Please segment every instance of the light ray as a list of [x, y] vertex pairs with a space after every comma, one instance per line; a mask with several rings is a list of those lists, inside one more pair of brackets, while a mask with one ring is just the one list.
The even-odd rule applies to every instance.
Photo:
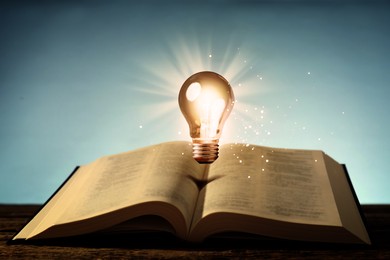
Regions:
[[[253, 109], [260, 104], [254, 105], [244, 102], [245, 98], [253, 96], [254, 93], [259, 93], [270, 91], [270, 89], [265, 88], [262, 80], [256, 77], [253, 69], [254, 65], [253, 58], [245, 54], [245, 50], [232, 40], [224, 45], [222, 49], [212, 50], [212, 42], [205, 42], [204, 38], [198, 37], [195, 34], [188, 38], [178, 37], [175, 39], [165, 39], [164, 43], [158, 57], [152, 62], [145, 61], [139, 65], [144, 72], [144, 80], [140, 79], [141, 84], [134, 89], [155, 97], [150, 100], [154, 100], [159, 97], [165, 97], [159, 102], [142, 108], [142, 112], [145, 116], [145, 122], [150, 122], [156, 119], [173, 121], [177, 124], [178, 120], [172, 120], [172, 115], [180, 116], [179, 107], [177, 102], [177, 98], [181, 85], [188, 77], [197, 72], [214, 69], [215, 72], [219, 73], [227, 79], [232, 85], [237, 101], [232, 114], [233, 120], [228, 120], [226, 127], [235, 129], [229, 130], [224, 130], [224, 140], [232, 140], [231, 133], [240, 133], [243, 128], [247, 125], [253, 125], [253, 131], [258, 133], [260, 126], [258, 125], [263, 115]], [[182, 133], [184, 131], [183, 135], [188, 135], [188, 129], [182, 125], [177, 125], [167, 122], [163, 124], [172, 128], [172, 134]]]
[[[163, 119], [166, 115], [171, 114], [173, 110], [174, 111], [178, 109], [177, 101], [175, 100], [171, 100], [169, 101], [156, 103], [154, 104], [150, 104], [144, 108], [143, 107], [144, 112], [149, 116], [145, 119], [145, 123], [148, 123], [153, 121], [157, 119], [159, 120]], [[179, 115], [179, 112], [176, 113]]]

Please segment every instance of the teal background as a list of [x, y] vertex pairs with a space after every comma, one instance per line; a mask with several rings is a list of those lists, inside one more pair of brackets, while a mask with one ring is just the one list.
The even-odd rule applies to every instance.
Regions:
[[75, 166], [88, 163], [104, 155], [118, 153], [161, 142], [176, 140], [190, 140], [187, 127], [177, 105], [177, 95], [182, 83], [193, 73], [203, 70], [212, 70], [221, 74], [230, 81], [235, 93], [237, 103], [226, 125], [221, 142], [242, 142], [276, 147], [322, 149], [341, 163], [345, 163], [361, 203], [390, 203], [389, 147], [390, 75], [390, 4], [384, 1], [177, 1], [14, 1], [0, 2], [0, 203], [43, 203], [69, 175]]

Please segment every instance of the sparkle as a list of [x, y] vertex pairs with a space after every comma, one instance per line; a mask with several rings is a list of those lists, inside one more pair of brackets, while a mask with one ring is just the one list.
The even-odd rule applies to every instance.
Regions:
[[242, 162], [242, 160], [239, 160], [240, 165]]
[[209, 54], [208, 57], [211, 58], [212, 58], [212, 54]]
[[141, 125], [139, 125], [139, 128], [142, 129], [144, 127]]
[[248, 175], [248, 179], [252, 178], [250, 177], [252, 176]]
[[270, 162], [268, 161], [270, 160], [266, 159], [266, 163]]
[[310, 71], [306, 73], [309, 75], [312, 73]]

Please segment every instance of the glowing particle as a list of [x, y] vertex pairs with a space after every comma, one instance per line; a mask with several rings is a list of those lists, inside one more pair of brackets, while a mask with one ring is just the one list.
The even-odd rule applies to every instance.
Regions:
[[207, 57], [212, 58], [212, 54], [208, 54], [210, 55]]
[[256, 112], [258, 108], [256, 107], [254, 109]]
[[302, 130], [306, 130], [306, 127], [304, 126], [303, 125]]
[[316, 162], [317, 162], [317, 159], [313, 160]]
[[242, 162], [242, 160], [239, 160], [240, 165]]
[[261, 155], [261, 158], [264, 158], [264, 155]]
[[264, 110], [261, 110], [260, 113], [263, 114], [264, 112]]
[[268, 130], [267, 135], [271, 135], [271, 132], [269, 131]]
[[312, 73], [310, 71], [306, 73], [309, 75]]
[[319, 136], [318, 141], [321, 141], [321, 138]]
[[265, 170], [263, 167], [262, 169], [263, 173]]
[[183, 133], [180, 131], [178, 131], [178, 135], [181, 135]]
[[268, 161], [270, 160], [266, 159], [266, 163], [270, 162]]
[[181, 154], [183, 157], [184, 153], [184, 152], [182, 152]]
[[139, 128], [142, 129], [144, 127], [141, 125], [139, 125]]
[[252, 178], [250, 177], [252, 176], [248, 175], [248, 179]]
[[342, 114], [343, 115], [346, 113], [343, 111]]
[[248, 143], [244, 146], [248, 147], [250, 144]]

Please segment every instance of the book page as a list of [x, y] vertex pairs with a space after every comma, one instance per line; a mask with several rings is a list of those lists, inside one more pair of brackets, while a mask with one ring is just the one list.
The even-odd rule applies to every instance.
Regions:
[[208, 179], [214, 179], [201, 192], [193, 225], [203, 217], [216, 212], [229, 212], [243, 214], [284, 221], [310, 224], [330, 224], [339, 225], [340, 221], [329, 181], [327, 175], [321, 151], [294, 150], [290, 149], [277, 149], [251, 145], [235, 144], [224, 146], [217, 161], [211, 165], [208, 175]]
[[160, 201], [170, 203], [177, 207], [189, 223], [193, 212], [198, 193], [198, 188], [192, 180], [187, 177], [191, 175], [195, 176], [203, 174], [203, 168], [192, 159], [192, 153], [191, 146], [184, 142], [171, 142], [157, 145], [122, 154], [104, 157], [95, 168], [87, 186], [78, 194], [77, 202], [66, 211], [59, 220], [59, 222], [68, 222], [106, 212], [108, 212], [135, 204], [151, 201]]
[[[73, 198], [84, 184], [90, 170], [93, 169], [94, 162], [87, 167], [82, 167], [78, 168], [58, 190], [55, 194], [34, 217], [13, 239], [25, 239], [39, 233], [55, 223], [65, 210], [71, 203], [75, 199]], [[70, 189], [74, 192], [69, 192]]]
[[[182, 213], [187, 228], [182, 233], [188, 230], [198, 195], [199, 190], [192, 178], [201, 178], [204, 173], [204, 166], [198, 164], [192, 157], [191, 145], [186, 142], [171, 142], [152, 146], [125, 153], [103, 157], [88, 165], [82, 166], [72, 177], [60, 192], [54, 196], [48, 205], [52, 205], [47, 210], [43, 209], [39, 222], [34, 224], [32, 237], [39, 234], [50, 226], [79, 221], [132, 206], [150, 202], [162, 202], [176, 207]], [[155, 204], [150, 210], [157, 214], [163, 210], [164, 206]], [[141, 215], [149, 213], [128, 211], [129, 213]], [[82, 182], [78, 181], [82, 175]]]
[[329, 156], [325, 154], [324, 157], [325, 163], [329, 173], [329, 179], [332, 184], [333, 192], [336, 199], [336, 203], [339, 211], [341, 221], [346, 229], [360, 238], [368, 244], [371, 244], [371, 242], [358, 208], [359, 202], [357, 198], [354, 198], [354, 194], [350, 192], [346, 192], [346, 187], [350, 187], [351, 191], [353, 188], [352, 183], [349, 183], [348, 174], [344, 168]]

